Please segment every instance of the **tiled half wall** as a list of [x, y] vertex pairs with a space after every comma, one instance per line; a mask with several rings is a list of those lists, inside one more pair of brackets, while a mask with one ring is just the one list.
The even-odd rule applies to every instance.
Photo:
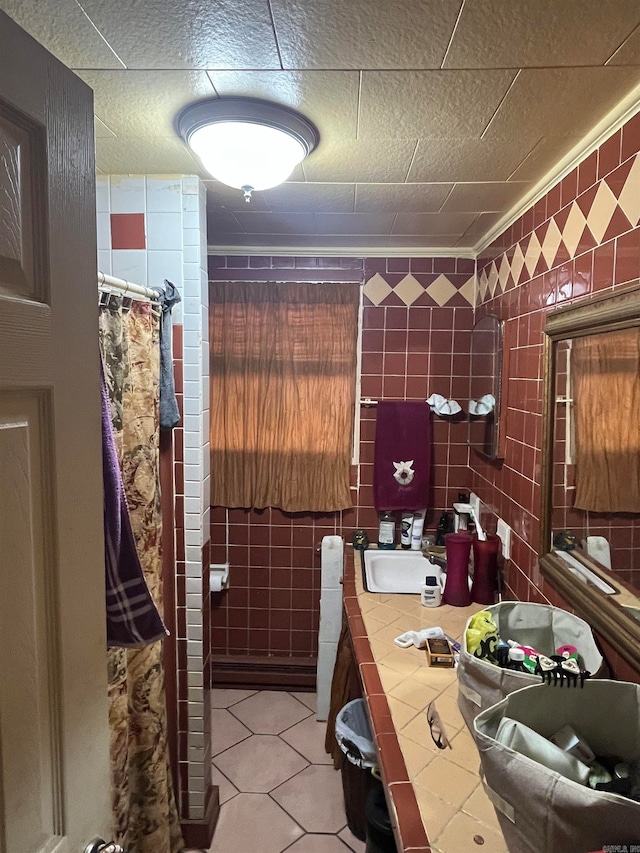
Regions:
[[203, 183], [194, 176], [99, 176], [97, 184], [98, 268], [105, 273], [151, 287], [161, 285], [165, 278], [175, 283], [183, 301], [172, 309], [172, 337], [176, 388], [182, 421], [172, 433], [161, 433], [161, 479], [163, 511], [163, 570], [165, 594], [165, 619], [172, 635], [165, 642], [165, 672], [169, 734], [178, 806], [189, 846], [207, 846], [207, 834], [198, 829], [212, 803], [210, 748], [209, 655], [210, 597], [209, 593], [208, 408], [208, 292], [206, 262], [205, 195]]
[[[477, 316], [492, 312], [505, 321], [505, 339], [510, 342], [507, 400], [503, 407], [506, 429], [506, 455], [502, 464], [491, 464], [472, 452], [473, 486], [485, 502], [513, 528], [512, 559], [508, 565], [507, 579], [511, 594], [518, 599], [537, 601], [555, 600], [554, 593], [540, 576], [536, 558], [539, 535], [543, 329], [547, 312], [600, 292], [621, 288], [640, 279], [640, 113], [617, 131], [496, 239], [478, 262], [479, 305]], [[600, 519], [594, 532], [607, 535], [610, 521]]]
[[[210, 280], [315, 281], [355, 281], [364, 285], [362, 348], [362, 396], [374, 399], [426, 400], [433, 392], [464, 401], [468, 398], [470, 329], [473, 321], [474, 261], [462, 258], [395, 259], [230, 257], [209, 257]], [[255, 655], [313, 659], [317, 653], [320, 588], [320, 556], [318, 549], [324, 534], [339, 534], [349, 541], [355, 528], [366, 527], [373, 542], [377, 537], [377, 515], [373, 506], [373, 446], [376, 408], [360, 407], [359, 464], [352, 468], [353, 509], [329, 514], [285, 513], [276, 508], [260, 510], [211, 507], [211, 553], [213, 562], [230, 561], [230, 590], [212, 596], [212, 649], [215, 656]], [[434, 489], [426, 526], [433, 530], [440, 512], [457, 498], [458, 491], [469, 488], [469, 479], [466, 419], [449, 421], [435, 418], [434, 423]]]

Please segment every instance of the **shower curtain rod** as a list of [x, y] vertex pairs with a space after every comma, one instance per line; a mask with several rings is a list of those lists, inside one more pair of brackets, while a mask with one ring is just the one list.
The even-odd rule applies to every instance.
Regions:
[[159, 302], [159, 290], [151, 288], [109, 275], [98, 271], [97, 276], [99, 290], [110, 292], [116, 291], [133, 298], [142, 299], [147, 299], [154, 302]]

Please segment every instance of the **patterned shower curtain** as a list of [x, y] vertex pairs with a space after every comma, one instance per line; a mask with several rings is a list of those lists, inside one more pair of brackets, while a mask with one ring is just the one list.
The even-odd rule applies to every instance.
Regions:
[[[170, 771], [161, 641], [139, 649], [108, 649], [112, 806], [116, 839], [128, 853], [176, 853], [184, 849]], [[129, 310], [123, 310], [123, 298], [111, 296], [107, 305], [100, 310], [100, 343], [115, 435], [134, 534], [147, 584], [162, 616], [161, 508], [160, 504], [158, 399], [159, 377], [159, 318], [149, 302], [133, 301]]]

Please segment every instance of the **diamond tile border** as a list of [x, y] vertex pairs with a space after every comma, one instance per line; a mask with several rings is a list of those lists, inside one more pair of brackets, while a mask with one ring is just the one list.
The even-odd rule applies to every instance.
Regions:
[[585, 240], [592, 246], [594, 238], [598, 245], [603, 241], [614, 220], [617, 233], [624, 233], [625, 228], [619, 224], [627, 222], [629, 229], [640, 226], [640, 152], [634, 158], [623, 182], [618, 169], [598, 182], [591, 191], [592, 197], [589, 205], [587, 191], [580, 196], [580, 205], [577, 199], [549, 219], [548, 223], [528, 233], [512, 247], [486, 263], [478, 275], [477, 290], [480, 303], [495, 296], [498, 284], [502, 292], [510, 286], [514, 287], [538, 274], [546, 272], [558, 264], [571, 260], [584, 249]]
[[460, 285], [455, 283], [445, 274], [438, 275], [436, 279], [425, 284], [421, 283], [414, 275], [408, 274], [395, 284], [390, 284], [382, 273], [375, 273], [364, 285], [363, 291], [368, 300], [376, 307], [386, 305], [399, 305], [403, 304], [410, 307], [420, 301], [420, 305], [428, 307], [434, 306], [443, 307], [450, 303], [452, 299], [458, 295], [462, 297], [464, 305], [474, 306], [476, 297], [477, 285], [475, 273], [470, 276]]

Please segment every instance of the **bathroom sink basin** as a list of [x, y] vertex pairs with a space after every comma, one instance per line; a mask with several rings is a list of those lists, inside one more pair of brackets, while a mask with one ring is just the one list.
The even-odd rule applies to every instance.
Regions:
[[368, 591], [376, 593], [419, 593], [427, 575], [433, 575], [440, 577], [442, 570], [437, 564], [433, 564], [419, 552], [405, 551], [390, 551], [370, 549], [364, 552], [364, 571], [365, 585]]

